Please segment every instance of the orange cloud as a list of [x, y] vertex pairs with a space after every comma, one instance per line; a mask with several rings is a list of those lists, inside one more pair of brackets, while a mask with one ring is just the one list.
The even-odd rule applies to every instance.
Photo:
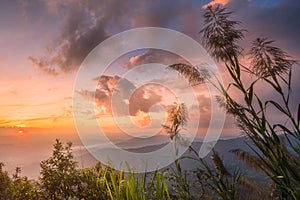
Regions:
[[150, 49], [148, 50], [142, 54], [135, 56], [129, 58], [129, 61], [123, 64], [123, 68], [126, 69], [131, 69], [135, 67], [143, 64], [154, 63], [160, 63], [168, 66], [169, 65], [176, 63], [184, 63], [189, 64], [183, 58], [177, 55], [167, 51], [155, 49]]
[[204, 5], [203, 8], [207, 8], [209, 6], [221, 5], [224, 6], [228, 4], [229, 2], [229, 0], [213, 0], [207, 4]]
[[[136, 86], [126, 79], [121, 78], [117, 76], [102, 76], [97, 78], [99, 83], [95, 92], [84, 90], [77, 91], [79, 94], [88, 100], [95, 101], [97, 106], [96, 115], [96, 119], [100, 115], [113, 115], [112, 111], [116, 114], [121, 116], [124, 115], [137, 116], [139, 112], [148, 113], [151, 107], [152, 112], [160, 112], [159, 108], [153, 107], [155, 105], [166, 105], [175, 101], [176, 101], [176, 96], [168, 89], [157, 84], [149, 84], [136, 88]], [[92, 113], [88, 111], [83, 114], [91, 115]], [[144, 119], [144, 116], [140, 118]], [[114, 109], [112, 110], [112, 105]]]
[[150, 114], [140, 111], [133, 117], [131, 115], [131, 119], [134, 123], [136, 125], [140, 127], [144, 127], [148, 126], [151, 122], [151, 119], [149, 115]]

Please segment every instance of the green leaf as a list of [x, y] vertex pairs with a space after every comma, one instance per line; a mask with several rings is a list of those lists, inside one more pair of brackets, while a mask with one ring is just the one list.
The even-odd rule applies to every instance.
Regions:
[[281, 124], [276, 124], [274, 125], [274, 129], [277, 127], [279, 127], [285, 132], [289, 134], [292, 134], [293, 135], [292, 131], [288, 129], [288, 128]]
[[262, 126], [262, 134], [265, 134], [266, 128], [266, 119], [263, 111], [262, 114], [261, 120]]
[[269, 102], [270, 103], [276, 107], [279, 111], [287, 115], [288, 115], [288, 114], [284, 108], [281, 107], [283, 106], [280, 106], [277, 102], [270, 100], [271, 101], [267, 101], [265, 104], [266, 106]]
[[261, 110], [262, 112], [264, 108], [263, 105], [263, 104], [259, 97], [255, 94], [255, 96], [259, 104], [259, 106]]
[[159, 173], [157, 173], [156, 176], [156, 199], [160, 199], [161, 195], [161, 189], [160, 185], [161, 181], [161, 178]]
[[105, 175], [105, 180], [106, 188], [108, 191], [109, 195], [111, 199], [111, 200], [115, 200], [114, 199], [111, 189], [109, 185], [109, 183]]
[[253, 95], [254, 82], [255, 83], [254, 81], [250, 86], [248, 90], [249, 90], [248, 94], [249, 104], [251, 104], [252, 103]]
[[235, 57], [236, 69], [237, 78], [240, 79], [240, 67], [238, 63], [238, 59]]

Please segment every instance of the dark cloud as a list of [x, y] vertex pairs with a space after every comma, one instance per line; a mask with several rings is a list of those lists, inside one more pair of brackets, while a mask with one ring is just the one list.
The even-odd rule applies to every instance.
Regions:
[[179, 19], [179, 17], [187, 7], [190, 7], [190, 3], [186, 1], [182, 1], [166, 0], [162, 1], [158, 0], [154, 0], [152, 1], [144, 1], [143, 6], [137, 9], [136, 10], [135, 14], [132, 18], [132, 22], [134, 27], [148, 26], [157, 27], [168, 27], [175, 21]]
[[[129, 12], [130, 8], [129, 4], [115, 0], [102, 2], [96, 1], [67, 1], [49, 1], [43, 1], [51, 14], [55, 14], [62, 18], [61, 23], [61, 29], [59, 35], [47, 47], [44, 54], [39, 57], [29, 56], [28, 59], [40, 69], [50, 74], [55, 75], [61, 72], [67, 72], [78, 68], [82, 61], [93, 48], [109, 36], [111, 35], [111, 30], [116, 26], [122, 30], [122, 17]], [[132, 3], [138, 4], [136, 0], [132, 0]]]
[[40, 59], [29, 56], [28, 59], [28, 61], [32, 63], [34, 65], [39, 69], [43, 71], [48, 74], [53, 75], [58, 75], [58, 72], [55, 67], [54, 67], [49, 63], [53, 63], [52, 62], [42, 58], [43, 59]]
[[59, 1], [43, 0], [50, 15], [57, 15], [61, 19], [61, 29], [58, 35], [46, 48], [44, 55], [37, 56], [29, 56], [28, 60], [32, 62], [35, 66], [49, 74], [56, 75], [61, 72], [68, 72], [78, 68], [81, 63], [88, 53], [97, 45], [111, 35], [117, 32], [133, 27], [152, 26], [166, 27], [178, 18], [182, 10], [186, 8], [189, 4], [185, 4], [181, 1], [174, 2], [169, 0], [165, 1], [145, 1], [131, 0], [129, 2], [114, 0], [97, 1], [93, 0], [87, 1], [71, 0]]
[[[80, 65], [84, 58], [89, 52], [92, 49], [100, 42], [104, 40], [108, 35], [105, 29], [105, 23], [108, 23], [102, 18], [97, 18], [94, 16], [95, 10], [90, 9], [89, 5], [81, 1], [69, 4], [68, 5], [67, 10], [58, 10], [67, 14], [63, 15], [63, 19], [61, 25], [62, 29], [59, 35], [46, 49], [45, 55], [42, 55], [39, 59], [31, 56], [27, 58], [36, 65], [40, 69], [50, 74], [54, 75], [60, 72], [60, 71], [67, 72], [77, 68]], [[59, 7], [63, 5], [58, 3], [56, 4], [49, 4], [53, 7], [54, 5]]]
[[246, 28], [249, 32], [248, 31], [247, 37], [251, 40], [257, 37], [268, 37], [275, 40], [279, 46], [283, 47], [289, 51], [295, 56], [299, 56], [300, 49], [299, 45], [294, 45], [300, 43], [300, 37], [299, 39], [300, 29], [300, 22], [299, 17], [300, 1], [294, 0], [282, 0], [277, 4], [273, 6], [265, 7], [259, 6], [247, 0], [231, 0], [227, 7], [231, 10], [234, 11], [233, 18], [242, 22], [242, 26]]

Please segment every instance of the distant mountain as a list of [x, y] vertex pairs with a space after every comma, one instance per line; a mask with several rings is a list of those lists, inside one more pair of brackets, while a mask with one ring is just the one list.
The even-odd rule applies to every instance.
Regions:
[[[40, 145], [30, 147], [27, 140], [23, 140], [13, 146], [9, 142], [11, 140], [0, 140], [1, 142], [0, 149], [5, 153], [0, 156], [2, 161], [6, 162], [6, 169], [12, 174], [16, 166], [20, 166], [22, 169], [22, 174], [34, 179], [38, 176], [40, 168], [39, 163], [43, 160], [47, 159], [51, 154], [52, 146], [52, 140], [47, 140], [45, 145], [45, 141], [37, 143]], [[247, 137], [236, 137], [238, 138], [224, 139], [220, 139], [216, 144], [214, 148], [224, 160], [224, 164], [232, 171], [237, 168], [238, 168], [249, 176], [262, 181], [264, 178], [261, 174], [253, 170], [243, 162], [235, 159], [233, 154], [228, 151], [234, 149], [238, 149], [255, 154], [248, 145], [257, 150], [255, 147]], [[161, 149], [171, 141], [167, 135], [157, 135], [149, 138], [134, 138], [121, 142], [115, 143], [116, 146], [124, 150], [134, 153], [149, 153]], [[82, 168], [94, 165], [98, 161], [85, 148], [80, 142], [77, 142], [73, 148], [74, 157], [80, 167]], [[108, 155], [118, 155], [118, 149], [108, 148], [107, 144], [103, 146], [100, 145], [90, 149], [94, 152], [101, 151]], [[194, 169], [199, 167], [199, 163], [189, 159], [182, 160], [182, 165], [184, 169]], [[198, 151], [203, 144], [198, 138], [196, 141], [192, 143], [192, 147]], [[210, 154], [205, 158], [209, 164], [210, 162]], [[296, 145], [296, 140], [291, 139], [292, 143]], [[182, 156], [191, 155], [189, 151]], [[166, 156], [170, 156], [169, 152], [164, 152]], [[124, 159], [121, 154], [119, 159]], [[34, 149], [41, 149], [38, 152]], [[169, 167], [174, 167], [174, 165], [170, 165]]]
[[[214, 148], [219, 154], [228, 170], [231, 172], [238, 170], [245, 175], [250, 178], [262, 183], [265, 183], [266, 176], [261, 172], [255, 170], [250, 167], [242, 161], [234, 159], [234, 154], [229, 151], [236, 149], [247, 152], [253, 155], [257, 154], [254, 152], [261, 152], [257, 148], [248, 137], [244, 136], [241, 137], [234, 138], [228, 139], [222, 139], [218, 140], [214, 147]], [[125, 149], [131, 152], [140, 153], [151, 152], [163, 147], [168, 143], [162, 143], [164, 144], [159, 144], [148, 146], [141, 147], [137, 148], [133, 148]], [[201, 166], [199, 163], [191, 159], [182, 159], [181, 163], [183, 170], [193, 170]], [[200, 148], [204, 143], [197, 141], [193, 142], [191, 146], [198, 152]], [[291, 147], [283, 135], [279, 135], [290, 151], [293, 152]], [[213, 167], [210, 157], [212, 153], [211, 151], [204, 159]], [[288, 137], [291, 142], [294, 146], [299, 146], [296, 139], [292, 137]], [[193, 154], [188, 151], [181, 156], [183, 157], [187, 156], [191, 156]], [[175, 170], [175, 165], [171, 164], [168, 168], [174, 168]]]
[[[246, 174], [247, 176], [257, 180], [263, 182], [265, 178], [263, 174], [253, 170], [243, 162], [235, 159], [233, 153], [230, 153], [230, 150], [237, 149], [251, 153], [255, 155], [249, 146], [255, 149], [251, 142], [245, 137], [237, 137], [239, 138], [223, 139], [218, 140], [214, 148], [219, 154], [223, 160], [226, 167], [232, 172], [237, 169]], [[148, 141], [147, 139], [135, 138], [133, 139], [117, 145], [127, 151], [135, 153], [146, 153], [155, 151], [162, 148], [170, 142], [168, 137], [161, 136], [157, 136]], [[199, 163], [191, 159], [183, 159], [181, 162], [183, 170], [193, 170], [200, 166]], [[84, 160], [84, 167], [92, 164], [97, 161], [89, 154], [87, 152], [85, 155], [81, 155], [81, 160]], [[105, 148], [100, 150], [108, 155], [114, 155], [118, 154], [118, 150], [109, 148]], [[192, 143], [192, 147], [198, 152], [203, 143], [198, 141]], [[211, 152], [204, 159], [212, 166], [210, 158]], [[183, 156], [191, 155], [193, 154], [188, 151], [183, 154]], [[174, 167], [174, 163], [167, 167], [170, 168]], [[132, 148], [125, 148], [129, 146], [135, 146]], [[119, 157], [122, 159], [122, 156]]]
[[[138, 137], [132, 137], [131, 139], [117, 143], [116, 142], [116, 146], [127, 150], [134, 149], [140, 149], [147, 148], [153, 146], [165, 144], [169, 142], [170, 140], [169, 136], [167, 135], [154, 135], [156, 136], [142, 138], [144, 137], [136, 138]], [[143, 151], [145, 151], [144, 149]]]

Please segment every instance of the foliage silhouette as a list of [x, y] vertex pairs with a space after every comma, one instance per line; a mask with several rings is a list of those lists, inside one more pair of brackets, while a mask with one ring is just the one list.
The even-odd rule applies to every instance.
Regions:
[[[221, 93], [217, 98], [230, 114], [234, 116], [238, 125], [245, 135], [249, 137], [258, 149], [259, 151], [253, 149], [258, 159], [250, 164], [259, 168], [272, 180], [273, 188], [271, 194], [272, 198], [285, 199], [300, 199], [300, 174], [299, 143], [293, 144], [290, 140], [291, 137], [299, 141], [300, 137], [299, 123], [300, 109], [298, 109], [298, 113], [294, 113], [290, 103], [291, 88], [292, 66], [297, 63], [284, 51], [277, 47], [273, 46], [273, 42], [265, 38], [258, 38], [252, 44], [249, 59], [252, 59], [250, 66], [244, 66], [240, 61], [242, 54], [242, 48], [237, 43], [244, 38], [243, 34], [244, 30], [238, 28], [241, 22], [233, 21], [229, 19], [231, 12], [227, 12], [226, 9], [219, 6], [214, 7], [209, 6], [204, 14], [205, 22], [204, 28], [199, 32], [203, 33], [203, 41], [209, 52], [216, 60], [223, 62], [227, 69], [232, 80], [226, 89], [221, 84], [215, 85]], [[265, 82], [279, 96], [284, 104], [271, 100], [264, 101], [254, 89], [259, 80]], [[190, 76], [195, 80], [200, 79], [199, 84], [203, 83], [200, 76], [196, 66], [185, 66], [180, 63], [170, 66], [170, 68], [176, 70], [190, 81]], [[285, 116], [287, 122], [282, 124], [272, 122], [269, 114], [273, 108]], [[293, 148], [294, 152], [290, 152], [277, 134], [278, 132], [283, 133], [290, 146]], [[257, 78], [248, 85], [243, 80], [242, 75], [255, 75]], [[241, 158], [246, 158], [246, 154], [235, 151], [236, 155]], [[240, 96], [244, 98], [234, 98], [234, 96]], [[195, 85], [195, 81], [193, 81], [189, 84]], [[231, 92], [234, 88], [235, 95]]]

